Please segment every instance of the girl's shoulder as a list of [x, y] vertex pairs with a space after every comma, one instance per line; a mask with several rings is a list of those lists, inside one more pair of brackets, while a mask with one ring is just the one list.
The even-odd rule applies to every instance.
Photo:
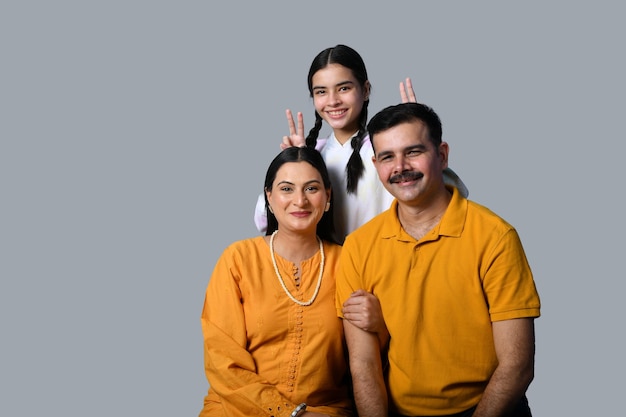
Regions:
[[322, 151], [326, 146], [327, 142], [328, 144], [329, 137], [324, 137], [326, 138], [318, 138], [317, 141], [315, 148], [317, 151], [322, 152]]

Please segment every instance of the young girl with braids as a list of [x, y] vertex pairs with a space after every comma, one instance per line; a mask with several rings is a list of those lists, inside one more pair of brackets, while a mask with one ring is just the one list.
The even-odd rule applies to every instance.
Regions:
[[[320, 52], [313, 60], [307, 78], [309, 91], [315, 107], [315, 124], [305, 139], [302, 112], [297, 114], [298, 121], [297, 130], [290, 110], [286, 111], [291, 135], [283, 137], [282, 149], [291, 146], [305, 146], [313, 147], [320, 151], [329, 171], [334, 191], [333, 195], [335, 210], [335, 229], [338, 241], [342, 243], [348, 234], [378, 214], [389, 208], [393, 198], [385, 189], [378, 177], [372, 161], [373, 151], [366, 129], [371, 86], [363, 59], [354, 49], [344, 45], [335, 45]], [[254, 220], [259, 231], [267, 234], [267, 222], [265, 200], [261, 194], [256, 206]], [[456, 186], [463, 195], [467, 196], [467, 190], [460, 178], [449, 168], [444, 174], [446, 182]], [[410, 79], [406, 79], [406, 86], [400, 82], [401, 98], [403, 102], [416, 101]], [[318, 138], [324, 120], [333, 130], [328, 138]]]

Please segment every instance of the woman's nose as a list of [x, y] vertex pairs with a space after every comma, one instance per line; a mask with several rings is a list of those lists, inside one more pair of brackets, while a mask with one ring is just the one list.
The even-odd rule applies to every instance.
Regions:
[[300, 192], [298, 193], [297, 193], [294, 199], [294, 203], [299, 206], [303, 206], [307, 204], [308, 202], [308, 200], [305, 193], [304, 192]]

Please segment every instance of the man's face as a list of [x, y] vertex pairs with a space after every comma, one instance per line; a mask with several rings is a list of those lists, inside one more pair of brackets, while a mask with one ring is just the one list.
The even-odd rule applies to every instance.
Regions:
[[372, 158], [380, 179], [387, 190], [401, 203], [423, 203], [440, 190], [443, 185], [443, 176], [442, 171], [447, 167], [448, 149], [447, 143], [443, 142], [437, 149], [429, 138], [428, 126], [419, 120], [400, 124], [389, 129], [375, 134], [374, 139], [375, 156]]

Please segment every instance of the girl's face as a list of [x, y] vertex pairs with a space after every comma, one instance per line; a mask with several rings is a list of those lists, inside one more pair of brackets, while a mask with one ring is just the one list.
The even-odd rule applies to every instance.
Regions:
[[343, 144], [359, 129], [358, 122], [364, 103], [369, 97], [370, 84], [368, 81], [363, 89], [350, 69], [338, 64], [330, 64], [324, 68], [317, 71], [312, 78], [312, 92], [315, 109], [320, 116], [331, 126], [338, 141]]

